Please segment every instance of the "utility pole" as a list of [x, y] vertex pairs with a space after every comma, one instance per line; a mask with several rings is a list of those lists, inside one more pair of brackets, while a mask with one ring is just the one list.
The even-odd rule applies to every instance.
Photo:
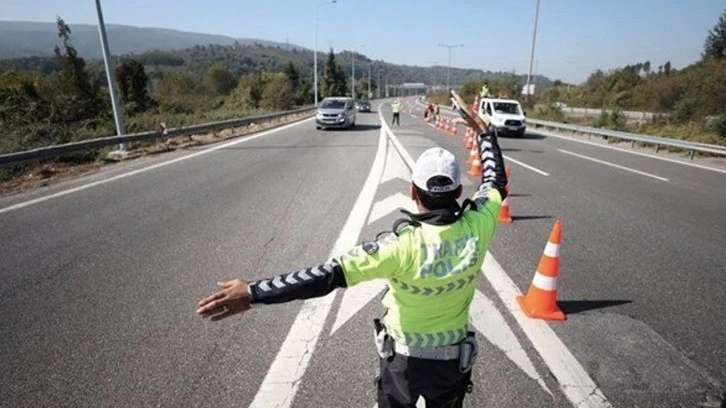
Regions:
[[367, 98], [371, 98], [372, 97], [371, 86], [371, 65], [369, 62], [368, 67], [368, 94]]
[[439, 43], [438, 45], [442, 47], [448, 48], [449, 51], [448, 56], [447, 78], [447, 92], [451, 90], [450, 85], [450, 78], [451, 56], [451, 50], [454, 48], [459, 47], [463, 47], [463, 44], [448, 45]]
[[356, 99], [355, 88], [355, 81], [356, 83], [355, 76], [355, 51], [352, 51], [352, 98], [355, 99]]
[[540, 0], [537, 0], [536, 5], [536, 11], [534, 24], [533, 35], [529, 68], [527, 79], [525, 100], [528, 102], [529, 100], [530, 88], [530, 84], [534, 57], [536, 37], [539, 7], [540, 5]]
[[[125, 130], [122, 115], [116, 91], [115, 74], [110, 65], [110, 54], [100, 2], [100, 0], [95, 0], [96, 5], [98, 21], [99, 32], [102, 50], [109, 88], [117, 134], [118, 136], [125, 135]], [[119, 152], [126, 152], [126, 143], [121, 143], [119, 146]]]
[[380, 96], [381, 82], [381, 68], [379, 65], [377, 68], [378, 75], [377, 88], [377, 98], [380, 99], [381, 95]]

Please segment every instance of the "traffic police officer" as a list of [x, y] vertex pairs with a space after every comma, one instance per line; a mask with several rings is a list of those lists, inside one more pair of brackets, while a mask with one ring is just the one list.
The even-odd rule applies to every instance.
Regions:
[[393, 232], [377, 241], [365, 242], [342, 255], [320, 265], [272, 278], [249, 282], [238, 279], [220, 284], [222, 290], [200, 301], [196, 312], [215, 321], [249, 310], [251, 304], [272, 304], [323, 296], [338, 288], [350, 287], [367, 280], [387, 279], [388, 289], [382, 301], [387, 310], [383, 318], [375, 321], [375, 338], [380, 360], [380, 372], [377, 382], [379, 407], [414, 407], [420, 395], [425, 399], [427, 407], [461, 407], [466, 392], [471, 391], [471, 370], [477, 350], [474, 334], [468, 331], [468, 316], [481, 266], [497, 225], [497, 219], [502, 200], [506, 197], [506, 178], [501, 151], [495, 134], [482, 134], [477, 138], [483, 170], [481, 184], [470, 199], [466, 199], [461, 206], [457, 201], [462, 192], [459, 164], [453, 154], [441, 148], [432, 148], [422, 154], [414, 165], [410, 194], [420, 213], [414, 214], [404, 211], [409, 218], [394, 223]]
[[392, 121], [391, 125], [398, 124], [396, 125], [400, 126], [400, 113], [402, 109], [402, 105], [400, 101], [396, 100], [391, 104], [393, 115]]

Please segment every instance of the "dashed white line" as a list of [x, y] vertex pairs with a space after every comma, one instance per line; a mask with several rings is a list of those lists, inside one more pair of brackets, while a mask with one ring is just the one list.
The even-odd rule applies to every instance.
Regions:
[[506, 155], [502, 155], [507, 161], [511, 161], [536, 173], [540, 174], [544, 176], [549, 176], [550, 174], [539, 169], [522, 162], [514, 159]]
[[664, 157], [654, 155], [625, 149], [613, 146], [604, 145], [596, 142], [575, 139], [570, 137], [560, 135], [547, 131], [539, 129], [532, 129], [532, 133], [540, 133], [549, 137], [553, 137], [565, 140], [577, 142], [602, 148], [621, 152], [636, 155], [653, 159], [665, 161], [686, 166], [712, 171], [724, 174], [726, 174], [726, 170], [698, 164], [687, 162], [680, 160]]
[[591, 161], [616, 168], [634, 173], [653, 178], [659, 180], [668, 182], [669, 179], [662, 177], [649, 173], [644, 172], [634, 169], [616, 164], [598, 159], [576, 153], [561, 149], [556, 149], [560, 152]]

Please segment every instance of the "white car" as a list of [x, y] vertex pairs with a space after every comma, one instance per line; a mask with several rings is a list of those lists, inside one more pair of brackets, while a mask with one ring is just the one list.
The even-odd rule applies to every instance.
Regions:
[[518, 101], [509, 99], [501, 99], [485, 98], [480, 101], [478, 114], [490, 122], [490, 126], [495, 127], [499, 134], [513, 135], [519, 137], [523, 136], [526, 130], [526, 118], [522, 109]]

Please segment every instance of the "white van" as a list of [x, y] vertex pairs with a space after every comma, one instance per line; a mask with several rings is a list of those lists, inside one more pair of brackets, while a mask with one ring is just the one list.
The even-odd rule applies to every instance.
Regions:
[[519, 137], [524, 135], [526, 128], [526, 119], [518, 101], [507, 99], [484, 98], [480, 102], [478, 114], [490, 122], [491, 126], [496, 127], [497, 133], [502, 134], [513, 135]]

